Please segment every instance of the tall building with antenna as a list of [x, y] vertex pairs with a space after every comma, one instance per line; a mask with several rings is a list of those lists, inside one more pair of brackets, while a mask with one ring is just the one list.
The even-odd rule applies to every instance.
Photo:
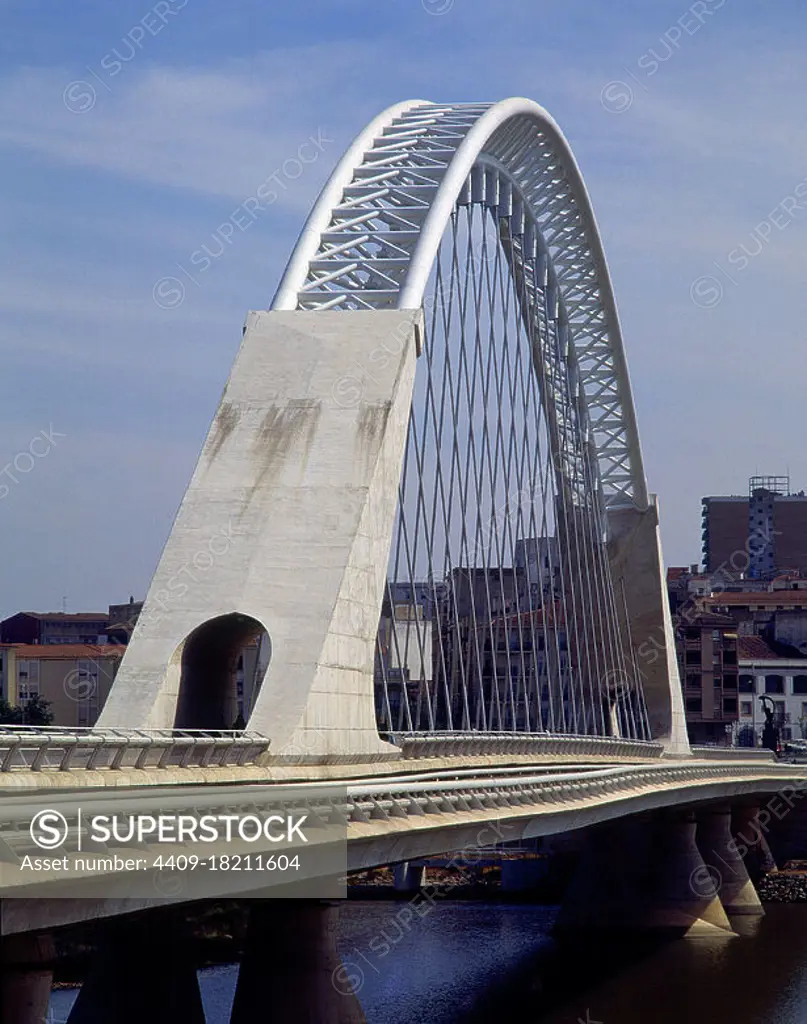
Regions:
[[749, 479], [748, 495], [709, 496], [702, 498], [702, 533], [704, 570], [709, 573], [720, 572], [730, 577], [768, 580], [784, 573], [807, 574], [807, 497], [803, 490], [792, 494], [789, 476], [754, 476]]

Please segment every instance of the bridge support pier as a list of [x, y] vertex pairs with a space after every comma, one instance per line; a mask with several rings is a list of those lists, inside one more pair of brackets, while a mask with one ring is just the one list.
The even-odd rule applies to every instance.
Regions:
[[69, 1017], [69, 1024], [124, 1024], [172, 1024], [180, 1020], [185, 1024], [204, 1024], [205, 1020], [194, 960], [188, 938], [174, 922], [161, 916], [147, 914], [130, 920], [113, 921], [104, 925], [95, 959]]
[[768, 844], [763, 827], [759, 820], [759, 808], [753, 805], [741, 804], [733, 808], [731, 826], [734, 842], [752, 882], [756, 882], [764, 875], [777, 869], [777, 864]]
[[53, 980], [53, 962], [55, 955], [51, 936], [26, 935], [10, 936], [0, 939], [0, 1020], [15, 1024], [42, 1024], [46, 1021]]
[[731, 834], [731, 809], [726, 806], [704, 808], [698, 815], [697, 844], [709, 874], [700, 881], [695, 877], [692, 884], [696, 887], [702, 884], [708, 891], [710, 881], [715, 894], [719, 896], [727, 915], [764, 915], [764, 910], [744, 863], [738, 845]]
[[652, 914], [659, 928], [681, 931], [692, 937], [732, 933], [730, 922], [713, 885], [705, 886], [703, 879], [712, 880], [696, 842], [696, 820], [693, 812], [673, 812], [658, 819], [654, 846], [655, 887]]
[[696, 881], [711, 878], [695, 841], [696, 823], [692, 814], [669, 814], [653, 820], [645, 816], [594, 828], [556, 923], [558, 932], [640, 931], [667, 932], [694, 937], [732, 933], [730, 922], [718, 896], [712, 891], [700, 891]]
[[558, 934], [609, 931], [632, 931], [640, 927], [643, 893], [647, 891], [650, 856], [650, 821], [636, 818], [599, 825], [590, 829], [575, 872], [555, 924]]
[[267, 899], [252, 902], [246, 948], [241, 964], [230, 1024], [252, 1024], [256, 1021], [269, 1019], [294, 1024], [366, 1024], [366, 1019], [356, 996], [353, 980], [342, 964], [336, 945], [338, 906], [316, 901]]
[[425, 882], [426, 869], [424, 865], [414, 865], [409, 862], [402, 862], [394, 866], [394, 882], [395, 890], [401, 892], [417, 892], [422, 888]]

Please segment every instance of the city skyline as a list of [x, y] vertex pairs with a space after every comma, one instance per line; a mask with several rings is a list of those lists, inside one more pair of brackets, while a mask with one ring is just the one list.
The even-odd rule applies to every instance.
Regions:
[[[742, 493], [749, 474], [789, 472], [796, 489], [807, 481], [807, 458], [793, 440], [799, 436], [801, 293], [798, 256], [804, 231], [802, 151], [797, 103], [805, 72], [785, 43], [800, 9], [790, 2], [761, 18], [751, 3], [711, 3], [700, 21], [677, 4], [630, 5], [618, 20], [587, 1], [544, 12], [541, 36], [527, 32], [535, 7], [525, 3], [397, 4], [360, 22], [319, 3], [302, 36], [301, 14], [247, 5], [261, 43], [245, 39], [243, 15], [176, 1], [162, 21], [134, 3], [67, 13], [35, 4], [7, 10], [0, 134], [10, 187], [0, 202], [7, 224], [8, 270], [2, 295], [7, 390], [0, 413], [3, 441], [0, 553], [12, 591], [0, 594], [0, 615], [18, 609], [79, 609], [145, 592], [190, 475], [248, 310], [268, 306], [304, 214], [347, 143], [371, 115], [402, 96], [535, 95], [569, 135], [591, 193], [609, 259], [623, 326], [650, 489], [659, 493], [666, 564], [688, 564], [698, 558], [700, 497], [710, 493]], [[777, 416], [756, 418], [751, 432], [742, 411], [765, 395], [777, 397]], [[367, 90], [368, 71], [382, 62], [383, 80]], [[23, 60], [17, 56], [34, 30], [38, 48]], [[755, 123], [755, 143], [745, 140], [749, 122]], [[439, 57], [451, 48], [451, 68]]]

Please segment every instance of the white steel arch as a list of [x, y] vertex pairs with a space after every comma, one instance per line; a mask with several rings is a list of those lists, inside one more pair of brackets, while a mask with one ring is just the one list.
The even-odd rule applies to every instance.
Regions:
[[326, 184], [303, 229], [272, 304], [273, 310], [360, 309], [417, 309], [423, 302], [428, 279], [443, 233], [456, 206], [479, 203], [495, 214], [509, 241], [513, 260], [535, 272], [524, 276], [545, 281], [545, 300], [574, 344], [606, 506], [647, 508], [648, 499], [632, 396], [612, 286], [589, 196], [569, 145], [554, 120], [540, 105], [528, 99], [514, 98], [495, 103], [447, 104], [411, 101], [392, 106], [372, 121], [351, 145]]

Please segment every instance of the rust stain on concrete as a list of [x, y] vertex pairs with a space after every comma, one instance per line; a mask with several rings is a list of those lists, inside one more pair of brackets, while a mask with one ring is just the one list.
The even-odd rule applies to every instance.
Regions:
[[222, 447], [237, 425], [240, 415], [238, 407], [229, 402], [224, 402], [220, 407], [211, 429], [211, 438], [208, 458], [210, 464], [216, 459]]
[[381, 444], [385, 434], [387, 422], [392, 405], [391, 400], [374, 404], [362, 404], [359, 410], [356, 439], [356, 450], [357, 461], [361, 461], [368, 468], [376, 458]]
[[256, 469], [255, 482], [251, 488], [247, 503], [251, 502], [256, 491], [267, 484], [269, 480], [291, 463], [302, 470], [307, 462], [321, 413], [321, 401], [312, 399], [295, 399], [287, 402], [285, 406], [271, 405], [265, 413], [254, 441], [252, 455]]

